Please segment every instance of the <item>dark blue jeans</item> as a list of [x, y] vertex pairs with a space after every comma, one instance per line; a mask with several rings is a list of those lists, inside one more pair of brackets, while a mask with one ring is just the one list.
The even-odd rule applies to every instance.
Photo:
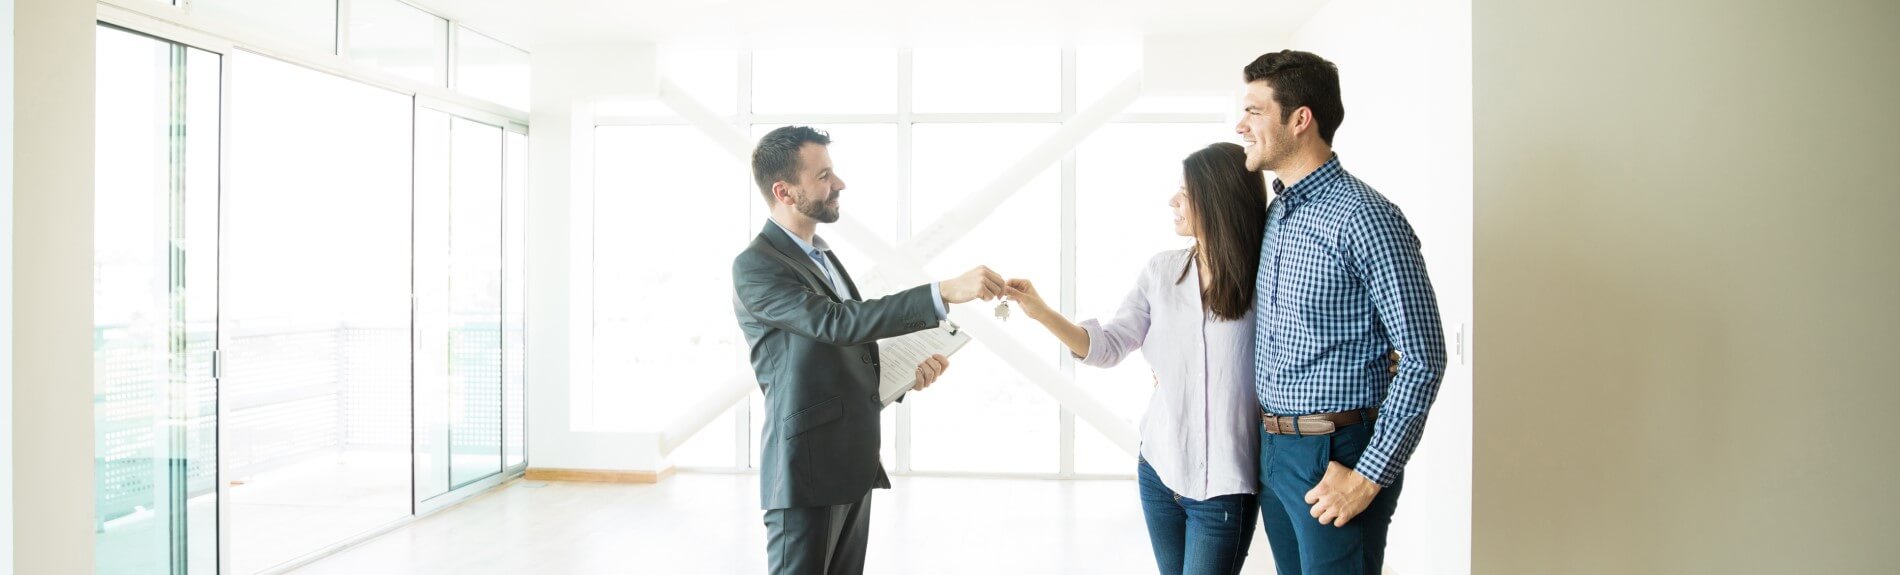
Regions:
[[1337, 461], [1348, 468], [1355, 467], [1369, 442], [1373, 424], [1364, 423], [1343, 427], [1331, 435], [1309, 436], [1262, 434], [1259, 478], [1263, 486], [1259, 500], [1262, 520], [1279, 575], [1378, 575], [1381, 571], [1387, 533], [1403, 483], [1403, 478], [1381, 490], [1365, 510], [1341, 528], [1320, 524], [1311, 514], [1311, 505], [1305, 502], [1305, 494], [1319, 482], [1331, 461]]
[[1144, 458], [1138, 463], [1138, 482], [1146, 522], [1159, 569], [1163, 575], [1230, 575], [1239, 573], [1251, 543], [1257, 514], [1256, 497], [1248, 494], [1223, 495], [1202, 501], [1180, 496], [1165, 485]]

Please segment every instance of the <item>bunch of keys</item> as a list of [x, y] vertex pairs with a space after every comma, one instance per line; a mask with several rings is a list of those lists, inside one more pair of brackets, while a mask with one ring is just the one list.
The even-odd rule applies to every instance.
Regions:
[[1000, 321], [1007, 321], [1010, 314], [1010, 309], [1006, 298], [999, 298], [1000, 302], [998, 306], [994, 310], [995, 317]]

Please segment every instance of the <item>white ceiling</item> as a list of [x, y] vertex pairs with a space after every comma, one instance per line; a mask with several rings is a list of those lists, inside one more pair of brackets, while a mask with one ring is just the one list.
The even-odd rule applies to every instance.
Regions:
[[657, 0], [411, 0], [416, 3], [531, 51], [540, 44], [628, 41], [737, 47], [754, 47], [795, 42], [802, 44], [835, 44], [1048, 43], [1068, 40], [1125, 39], [1157, 34], [1259, 35], [1264, 41], [1277, 42], [1307, 20], [1324, 0]]

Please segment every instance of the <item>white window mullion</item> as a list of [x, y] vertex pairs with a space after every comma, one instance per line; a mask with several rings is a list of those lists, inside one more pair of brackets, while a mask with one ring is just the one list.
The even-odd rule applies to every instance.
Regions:
[[[913, 121], [911, 110], [913, 83], [912, 51], [906, 47], [899, 54], [897, 77], [896, 127], [897, 133], [897, 186], [896, 209], [898, 219], [896, 233], [897, 245], [906, 245], [912, 236], [913, 204]], [[908, 474], [912, 471], [911, 462], [912, 416], [910, 402], [898, 403], [896, 422], [896, 434], [897, 474]]]
[[455, 92], [459, 90], [459, 75], [457, 69], [460, 57], [459, 48], [460, 26], [451, 20], [448, 24], [447, 37], [449, 47], [448, 51], [446, 76], [448, 91]]
[[350, 17], [352, 0], [337, 0], [336, 8], [335, 45], [335, 54], [345, 59], [349, 59], [350, 51]]
[[[1074, 153], [1069, 153], [1061, 162], [1060, 231], [1061, 242], [1060, 261], [1060, 312], [1066, 317], [1075, 317], [1077, 225], [1076, 218], [1076, 163]], [[1060, 412], [1060, 449], [1059, 476], [1073, 478], [1075, 471], [1075, 414], [1064, 407]], [[1065, 47], [1062, 53], [1062, 77], [1061, 118], [1065, 123], [1074, 116], [1076, 107], [1075, 52], [1074, 47]], [[1058, 344], [1056, 351], [1062, 375], [1073, 379], [1075, 370], [1075, 360]]]
[[[735, 468], [742, 470], [751, 468], [752, 454], [756, 449], [755, 444], [760, 438], [752, 434], [751, 423], [754, 417], [764, 418], [765, 414], [752, 414], [749, 394], [735, 409]], [[735, 91], [739, 109], [721, 111], [725, 113], [736, 113], [734, 123], [743, 133], [752, 134], [751, 97], [751, 52], [741, 52], [737, 58]], [[749, 353], [742, 347], [735, 356], [735, 367], [742, 374], [750, 370]], [[744, 240], [754, 233], [750, 226], [752, 218], [748, 217], [738, 225], [739, 239]], [[760, 201], [747, 202], [749, 216], [750, 210], [759, 209]], [[744, 178], [746, 191], [750, 191], [752, 186], [750, 178]]]

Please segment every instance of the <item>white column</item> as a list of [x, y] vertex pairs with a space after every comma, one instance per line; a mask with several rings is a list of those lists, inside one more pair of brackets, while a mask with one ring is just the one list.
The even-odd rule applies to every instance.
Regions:
[[528, 331], [527, 439], [530, 469], [576, 469], [618, 471], [662, 471], [662, 433], [606, 433], [592, 431], [591, 225], [593, 165], [593, 102], [607, 98], [658, 95], [656, 51], [651, 44], [539, 45], [533, 53], [533, 91], [528, 244]]

